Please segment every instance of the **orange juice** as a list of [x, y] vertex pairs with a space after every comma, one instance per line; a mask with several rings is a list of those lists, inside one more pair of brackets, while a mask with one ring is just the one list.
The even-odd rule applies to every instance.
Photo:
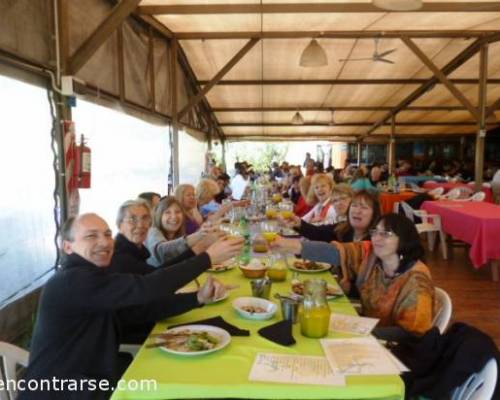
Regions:
[[266, 217], [269, 219], [275, 219], [277, 216], [277, 211], [273, 209], [270, 209], [266, 210]]
[[287, 272], [288, 271], [284, 268], [276, 268], [272, 267], [267, 269], [267, 275], [271, 281], [282, 281], [286, 280]]
[[293, 211], [288, 210], [284, 210], [280, 212], [280, 213], [283, 219], [290, 219], [292, 218], [294, 214]]
[[267, 241], [269, 243], [273, 242], [277, 237], [277, 232], [262, 232], [262, 235]]
[[300, 313], [300, 317], [301, 331], [302, 335], [312, 338], [320, 338], [326, 336], [328, 332], [330, 316], [331, 313], [328, 305], [323, 305], [325, 306], [310, 308], [312, 309], [303, 309]]
[[274, 203], [278, 203], [282, 201], [282, 195], [278, 193], [276, 193], [272, 196], [272, 200]]

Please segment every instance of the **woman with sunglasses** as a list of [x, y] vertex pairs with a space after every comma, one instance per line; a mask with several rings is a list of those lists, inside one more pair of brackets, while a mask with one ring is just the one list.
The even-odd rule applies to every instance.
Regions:
[[276, 239], [274, 246], [301, 255], [305, 259], [339, 265], [343, 275], [339, 283], [345, 293], [349, 293], [354, 285], [359, 293], [364, 315], [380, 319], [376, 335], [392, 341], [409, 333], [421, 335], [431, 328], [434, 315], [434, 288], [428, 268], [421, 260], [424, 251], [414, 224], [406, 217], [395, 214], [388, 214], [381, 217], [375, 228], [370, 231], [371, 241], [344, 243], [335, 242], [329, 243], [280, 238]]

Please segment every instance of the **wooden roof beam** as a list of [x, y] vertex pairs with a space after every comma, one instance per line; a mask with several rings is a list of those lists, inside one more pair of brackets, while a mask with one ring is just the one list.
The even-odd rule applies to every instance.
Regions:
[[88, 61], [99, 48], [121, 24], [137, 7], [141, 0], [123, 0], [113, 8], [110, 14], [93, 32], [81, 45], [68, 60], [68, 65], [67, 69], [70, 74], [75, 75]]
[[[376, 123], [362, 136], [362, 138], [366, 137], [374, 132], [390, 118], [394, 115], [403, 110], [433, 87], [439, 80], [435, 77], [432, 77], [424, 84], [419, 87], [404, 99]], [[450, 74], [458, 68], [465, 62], [477, 54], [485, 40], [486, 39], [477, 39], [444, 66], [441, 71], [445, 74]], [[496, 38], [496, 34], [487, 39], [489, 40]]]
[[457, 89], [455, 85], [448, 79], [441, 69], [440, 70], [411, 39], [406, 37], [402, 37], [401, 39], [412, 52], [432, 71], [434, 75], [450, 92], [462, 105], [466, 107], [474, 118], [478, 121], [479, 119], [479, 114], [476, 107], [474, 107], [470, 101], [465, 97], [461, 91]]
[[[301, 125], [295, 125], [288, 122], [282, 123], [278, 122], [274, 123], [268, 123], [240, 122], [234, 123], [230, 122], [226, 123], [220, 123], [220, 127], [333, 127], [331, 128], [340, 127], [345, 127], [352, 126], [356, 127], [365, 126], [372, 126], [373, 122], [365, 121], [359, 122], [349, 122], [335, 123], [335, 125], [329, 125], [329, 123], [315, 122], [306, 122]], [[421, 121], [415, 122], [397, 122], [396, 126], [477, 126], [477, 121], [462, 121], [443, 122]], [[392, 124], [386, 122], [381, 126], [389, 126]]]
[[204, 86], [202, 90], [189, 100], [187, 105], [180, 111], [178, 117], [180, 121], [183, 116], [203, 98], [204, 98], [211, 88], [217, 84], [252, 48], [258, 43], [260, 39], [256, 38], [252, 38], [240, 49], [236, 55], [231, 58], [228, 62], [214, 77], [211, 81]]
[[[251, 80], [222, 80], [217, 83], [218, 86], [224, 86], [273, 85], [279, 85], [283, 86], [288, 85], [400, 85], [420, 85], [426, 83], [430, 78], [413, 79], [411, 78], [406, 79], [396, 78], [390, 78], [388, 79], [329, 79], [307, 80]], [[479, 84], [479, 79], [469, 78], [458, 78], [456, 79], [449, 79], [448, 81], [455, 84], [462, 84], [475, 85]], [[500, 79], [490, 79], [486, 82], [489, 84], [500, 84]], [[201, 80], [197, 84], [202, 85], [209, 83], [209, 81]]]
[[342, 39], [396, 38], [400, 38], [404, 36], [412, 38], [482, 38], [499, 34], [500, 30], [405, 30], [395, 30], [391, 31], [377, 30], [319, 31], [266, 31], [262, 32], [258, 31], [237, 32], [233, 31], [219, 32], [176, 32], [175, 36], [180, 40], [222, 39], [249, 39], [253, 38], [268, 39], [286, 39], [303, 38]]
[[[139, 7], [139, 13], [149, 15], [194, 15], [217, 14], [259, 14], [310, 13], [386, 13], [387, 11], [379, 8], [369, 3], [287, 3], [277, 4], [273, 3], [259, 4], [188, 4], [162, 5], [145, 5]], [[448, 2], [424, 3], [420, 9], [412, 11], [401, 11], [406, 13], [411, 12], [425, 13], [428, 12], [500, 12], [500, 2], [489, 2], [474, 1], [470, 2], [452, 3]]]
[[[300, 111], [332, 111], [330, 110], [339, 111], [389, 111], [394, 108], [390, 106], [351, 106], [311, 107], [307, 106], [305, 107], [300, 107]], [[297, 107], [217, 107], [212, 107], [213, 112], [273, 112], [288, 111], [293, 112], [297, 111]], [[466, 110], [466, 108], [462, 106], [410, 106], [402, 111], [428, 112], [435, 111], [444, 111], [449, 112]], [[498, 99], [496, 103], [489, 107], [489, 109], [494, 106], [496, 108], [500, 107], [500, 99]]]

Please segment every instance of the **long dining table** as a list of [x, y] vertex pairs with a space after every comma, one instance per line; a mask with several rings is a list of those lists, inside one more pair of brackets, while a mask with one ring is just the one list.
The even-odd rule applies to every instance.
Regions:
[[[301, 336], [299, 322], [293, 326], [293, 334], [297, 344], [287, 347], [272, 342], [257, 334], [259, 329], [281, 320], [279, 302], [273, 298], [274, 293], [286, 294], [290, 293], [292, 272], [288, 270], [287, 281], [272, 283], [271, 298], [278, 306], [278, 311], [272, 319], [265, 321], [247, 320], [238, 315], [232, 307], [232, 301], [241, 296], [251, 296], [250, 280], [244, 277], [238, 267], [228, 271], [213, 274], [226, 284], [239, 285], [226, 300], [202, 307], [158, 323], [153, 330], [153, 334], [165, 331], [171, 325], [187, 323], [211, 317], [220, 316], [226, 321], [240, 328], [250, 330], [250, 337], [233, 336], [228, 346], [214, 353], [190, 357], [170, 354], [159, 348], [147, 348], [143, 345], [123, 377], [124, 381], [152, 380], [156, 381], [156, 389], [146, 391], [134, 391], [124, 385], [113, 393], [112, 400], [138, 400], [224, 398], [269, 399], [404, 399], [404, 384], [399, 375], [363, 376], [347, 376], [345, 386], [333, 386], [302, 384], [291, 384], [249, 381], [249, 374], [258, 353], [274, 353], [290, 355], [324, 356], [319, 340]], [[354, 315], [357, 313], [346, 296], [328, 301], [332, 312]], [[330, 272], [313, 273], [300, 274], [299, 279], [319, 278], [336, 283]], [[350, 335], [329, 332], [329, 337], [345, 338]]]

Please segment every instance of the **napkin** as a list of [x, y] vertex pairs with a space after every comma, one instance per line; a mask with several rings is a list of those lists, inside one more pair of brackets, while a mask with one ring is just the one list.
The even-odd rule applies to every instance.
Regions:
[[169, 328], [173, 328], [186, 325], [201, 324], [213, 326], [221, 328], [225, 330], [232, 336], [250, 336], [250, 331], [241, 329], [227, 322], [221, 317], [217, 316], [218, 317], [214, 317], [206, 319], [180, 324], [169, 326]]
[[285, 346], [289, 346], [295, 344], [296, 342], [292, 334], [292, 321], [288, 320], [283, 320], [273, 324], [260, 329], [258, 333], [263, 337], [278, 344]]

